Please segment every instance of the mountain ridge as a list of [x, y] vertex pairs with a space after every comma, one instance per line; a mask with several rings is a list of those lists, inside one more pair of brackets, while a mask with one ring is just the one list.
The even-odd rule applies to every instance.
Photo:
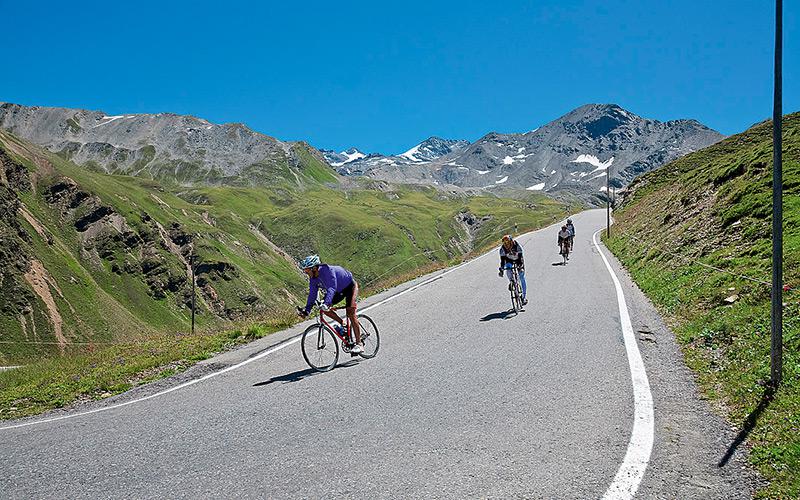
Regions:
[[320, 153], [303, 141], [281, 141], [271, 136], [254, 131], [242, 123], [214, 124], [205, 119], [172, 113], [108, 115], [101, 111], [37, 106], [30, 107], [9, 103], [0, 103], [0, 127], [77, 163], [103, 172], [140, 176], [186, 184], [199, 183], [211, 184], [254, 185], [279, 181], [297, 185], [320, 182], [337, 182], [337, 176], [328, 167]]
[[354, 147], [338, 153], [330, 150], [319, 151], [303, 141], [285, 141], [254, 131], [242, 123], [214, 124], [202, 118], [171, 113], [108, 116], [104, 112], [64, 108], [30, 107], [0, 102], [0, 126], [88, 168], [108, 173], [140, 176], [185, 185], [232, 185], [236, 186], [281, 185], [304, 188], [322, 183], [341, 184], [341, 176], [359, 176], [396, 183], [420, 184], [441, 187], [454, 186], [472, 192], [507, 193], [517, 191], [541, 191], [558, 196], [566, 192], [594, 204], [604, 203], [606, 183], [620, 189], [636, 177], [683, 155], [715, 143], [724, 136], [693, 119], [661, 121], [643, 118], [615, 104], [585, 104], [527, 133], [489, 132], [474, 142], [431, 136], [404, 152], [393, 155], [366, 153]]
[[[394, 182], [429, 183], [481, 189], [511, 188], [555, 193], [566, 191], [580, 195], [584, 200], [599, 202], [604, 200], [605, 172], [614, 160], [610, 185], [620, 188], [638, 175], [651, 170], [687, 153], [714, 143], [725, 137], [694, 119], [662, 121], [643, 118], [615, 104], [585, 104], [546, 124], [524, 133], [489, 132], [460, 151], [440, 156], [428, 162], [404, 162], [396, 157], [360, 158], [346, 164], [346, 168], [337, 170], [344, 175], [362, 175]], [[595, 163], [608, 164], [601, 173]], [[595, 158], [596, 162], [584, 162], [580, 158]], [[589, 164], [592, 168], [582, 168], [580, 164]]]

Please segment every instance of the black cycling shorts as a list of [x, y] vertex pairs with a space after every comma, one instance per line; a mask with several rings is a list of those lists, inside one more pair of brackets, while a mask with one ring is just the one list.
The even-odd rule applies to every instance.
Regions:
[[353, 307], [353, 294], [355, 286], [355, 280], [351, 284], [340, 292], [336, 292], [332, 300], [331, 305], [335, 305], [343, 300], [346, 300], [346, 307]]

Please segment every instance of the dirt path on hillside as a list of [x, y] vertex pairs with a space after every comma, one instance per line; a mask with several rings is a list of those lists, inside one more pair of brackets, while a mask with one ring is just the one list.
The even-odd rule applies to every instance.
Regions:
[[46, 270], [40, 261], [34, 259], [31, 262], [31, 269], [24, 275], [25, 279], [44, 303], [47, 308], [51, 323], [53, 327], [54, 334], [59, 346], [60, 351], [63, 353], [67, 340], [63, 333], [63, 320], [59, 312], [54, 299], [50, 291], [50, 284], [52, 281]]

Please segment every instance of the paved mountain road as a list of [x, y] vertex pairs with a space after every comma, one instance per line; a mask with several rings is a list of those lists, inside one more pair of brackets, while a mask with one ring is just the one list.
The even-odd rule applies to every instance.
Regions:
[[[497, 277], [497, 252], [487, 254], [368, 311], [381, 329], [381, 351], [374, 360], [341, 360], [334, 371], [317, 375], [307, 370], [297, 342], [240, 367], [161, 396], [101, 412], [15, 428], [0, 423], [0, 498], [79, 497], [199, 497], [460, 497], [599, 498], [607, 490], [625, 456], [633, 422], [633, 394], [614, 285], [590, 237], [606, 221], [604, 211], [589, 211], [574, 217], [578, 234], [570, 264], [558, 267], [555, 227], [523, 236], [530, 304], [521, 315], [503, 314], [510, 305], [505, 279]], [[738, 453], [728, 468], [715, 467], [733, 437], [722, 420], [712, 416], [699, 397], [674, 345], [651, 307], [618, 271], [631, 307], [634, 330], [643, 318], [659, 336], [657, 345], [641, 345], [655, 403], [655, 447], [637, 497], [723, 498], [748, 497], [753, 480], [740, 470]], [[299, 326], [213, 360], [203, 366], [229, 366], [303, 330]], [[156, 384], [104, 402], [131, 401], [160, 387]], [[368, 300], [366, 305], [392, 295], [396, 290]]]

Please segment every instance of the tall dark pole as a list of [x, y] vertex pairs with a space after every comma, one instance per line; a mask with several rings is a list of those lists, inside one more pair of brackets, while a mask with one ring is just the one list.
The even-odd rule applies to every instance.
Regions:
[[776, 0], [776, 15], [774, 79], [773, 134], [773, 210], [772, 287], [771, 329], [771, 383], [774, 389], [780, 384], [782, 376], [782, 266], [783, 259], [782, 250], [782, 100], [782, 0]]
[[195, 304], [196, 300], [195, 283], [195, 267], [194, 262], [195, 258], [193, 253], [190, 256], [190, 264], [192, 287], [191, 314], [191, 332], [193, 336], [195, 332]]
[[606, 192], [607, 204], [607, 237], [610, 237], [610, 202], [611, 198], [610, 189], [610, 181], [611, 167], [608, 165], [606, 174], [607, 180]]

